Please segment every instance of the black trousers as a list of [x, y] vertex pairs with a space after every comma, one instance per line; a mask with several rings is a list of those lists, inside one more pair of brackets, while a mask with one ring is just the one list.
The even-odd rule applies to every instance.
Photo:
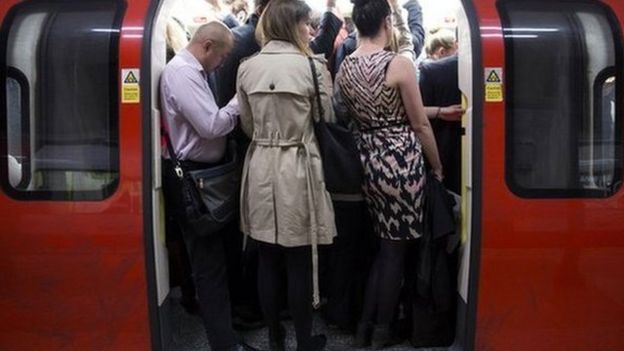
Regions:
[[[166, 210], [178, 224], [182, 230], [190, 260], [195, 284], [199, 301], [201, 315], [207, 334], [208, 340], [213, 351], [219, 351], [227, 349], [239, 343], [239, 339], [232, 327], [230, 300], [228, 287], [223, 233], [213, 235], [205, 237], [196, 237], [187, 230], [185, 218], [183, 211], [184, 208], [180, 181], [175, 174], [172, 162], [168, 160], [163, 160], [163, 188], [166, 204]], [[185, 167], [190, 170], [209, 167], [209, 164], [186, 162]]]
[[337, 231], [337, 236], [329, 249], [326, 271], [325, 289], [328, 300], [323, 314], [328, 323], [334, 324], [344, 329], [352, 329], [355, 325], [362, 312], [364, 293], [369, 272], [377, 249], [376, 242], [365, 203], [363, 201], [352, 202], [333, 201]]
[[297, 343], [300, 347], [308, 343], [311, 337], [312, 325], [312, 273], [311, 246], [288, 248], [271, 244], [259, 243], [258, 250], [259, 255], [258, 284], [258, 291], [262, 310], [271, 333], [275, 333], [279, 327], [282, 296], [283, 278], [282, 270], [285, 268], [287, 272], [287, 279], [288, 301], [290, 313], [293, 319], [296, 335]]

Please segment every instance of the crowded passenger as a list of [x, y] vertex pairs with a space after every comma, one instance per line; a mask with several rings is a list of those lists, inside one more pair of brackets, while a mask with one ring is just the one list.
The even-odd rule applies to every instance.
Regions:
[[437, 28], [430, 30], [429, 35], [427, 38], [427, 43], [425, 47], [426, 58], [420, 63], [420, 65], [446, 57], [454, 55], [457, 51], [458, 46], [455, 34], [450, 29], [444, 28]]
[[310, 30], [310, 8], [302, 0], [272, 0], [260, 18], [257, 30], [264, 46], [258, 54], [242, 63], [238, 71], [237, 90], [241, 108], [241, 126], [251, 141], [244, 164], [241, 194], [241, 226], [244, 232], [259, 243], [258, 291], [263, 312], [268, 325], [271, 349], [284, 350], [285, 331], [280, 322], [281, 300], [281, 267], [285, 265], [287, 272], [287, 290], [289, 310], [294, 322], [298, 351], [324, 349], [326, 340], [324, 335], [312, 336], [312, 304], [319, 305], [318, 270], [318, 245], [331, 244], [336, 232], [331, 198], [324, 187], [322, 166], [317, 143], [312, 124], [312, 118], [322, 118], [328, 121], [334, 120], [331, 105], [331, 80], [323, 62], [313, 62], [320, 73], [318, 80], [322, 82], [321, 95], [326, 116], [314, 116], [314, 105], [309, 97], [314, 95], [314, 85], [308, 58], [312, 55], [309, 48]]
[[386, 1], [366, 0], [355, 0], [353, 11], [353, 19], [358, 31], [359, 46], [342, 64], [336, 80], [343, 98], [357, 126], [358, 141], [365, 177], [363, 187], [366, 203], [371, 214], [375, 234], [379, 237], [379, 251], [369, 275], [366, 291], [364, 310], [357, 328], [355, 346], [362, 347], [372, 344], [375, 349], [398, 343], [391, 325], [397, 305], [402, 283], [405, 255], [409, 245], [422, 235], [423, 205], [423, 193], [425, 178], [424, 158], [428, 161], [436, 177], [442, 180], [442, 169], [433, 133], [422, 104], [413, 61], [385, 49], [390, 44], [393, 34], [390, 5]]
[[[245, 251], [241, 252], [242, 242], [242, 233], [231, 233], [226, 240], [226, 248], [228, 256], [228, 270], [234, 300], [235, 322], [243, 328], [253, 328], [258, 326], [259, 316], [255, 285], [257, 280], [257, 251], [254, 243], [249, 243]], [[260, 16], [271, 0], [255, 0], [255, 12], [250, 16], [245, 24], [233, 29], [235, 40], [234, 48], [221, 67], [211, 76], [211, 80], [216, 82], [216, 95], [219, 106], [224, 106], [235, 95], [237, 71], [241, 62], [260, 51], [260, 45], [256, 37], [256, 30]], [[322, 15], [316, 37], [309, 36], [309, 47], [312, 52], [318, 54], [330, 55], [333, 49], [333, 44], [343, 23], [337, 15], [336, 0], [326, 0], [326, 10]], [[239, 145], [240, 154], [244, 154], [248, 140], [239, 130], [234, 133]]]
[[[233, 99], [223, 108], [219, 109], [206, 79], [208, 75], [221, 64], [233, 46], [233, 37], [231, 31], [220, 22], [211, 22], [198, 28], [187, 47], [179, 52], [166, 66], [161, 76], [161, 105], [165, 127], [176, 159], [183, 165], [185, 170], [204, 169], [220, 163], [224, 156], [226, 148], [226, 135], [231, 132], [238, 123], [239, 108], [238, 99]], [[199, 299], [200, 312], [212, 350], [254, 350], [242, 343], [232, 328], [230, 305], [222, 235], [197, 236], [190, 230], [187, 219], [181, 181], [176, 174], [176, 166], [172, 160], [172, 155], [166, 152], [163, 164], [163, 190], [166, 201], [166, 212], [171, 214], [183, 234], [192, 268], [193, 277]]]
[[427, 46], [428, 60], [421, 62], [419, 69], [419, 83], [423, 101], [427, 115], [430, 119], [438, 145], [440, 156], [446, 175], [444, 183], [448, 189], [458, 194], [460, 193], [461, 156], [461, 117], [464, 111], [461, 105], [461, 94], [458, 81], [458, 70], [457, 41], [453, 32], [447, 29], [434, 30]]
[[[405, 37], [406, 31], [403, 31], [401, 26], [404, 21], [402, 12], [402, 8], [407, 11], [407, 23], [408, 29], [407, 33], [411, 34], [412, 45], [411, 50], [414, 54], [414, 60], [419, 56], [424, 45], [425, 35], [423, 27], [422, 9], [417, 0], [409, 0], [404, 3], [402, 7], [399, 4], [398, 0], [389, 0], [393, 15], [392, 18], [395, 23], [398, 33], [393, 35], [400, 37]], [[354, 52], [358, 46], [357, 29], [349, 34], [337, 51], [335, 60], [332, 69], [334, 73], [338, 72], [344, 58]], [[395, 47], [395, 52], [397, 48], [396, 46], [397, 40], [393, 39]]]
[[[327, 302], [323, 311], [323, 315], [327, 323], [340, 329], [348, 331], [354, 330], [357, 319], [362, 310], [364, 297], [362, 293], [365, 289], [366, 282], [371, 264], [371, 259], [375, 254], [377, 248], [374, 240], [366, 207], [361, 193], [355, 194], [332, 194], [338, 230], [338, 235], [328, 254], [325, 282], [326, 287]], [[395, 52], [406, 57], [411, 60], [415, 60], [416, 56], [413, 47], [412, 36], [408, 27], [403, 18], [401, 7], [397, 0], [388, 1], [392, 11], [393, 27], [392, 38], [385, 49]], [[342, 124], [348, 124], [351, 118], [340, 93], [340, 85], [335, 85], [334, 106]]]
[[[168, 30], [178, 30], [178, 40], [167, 42], [176, 55], [167, 66], [160, 79], [163, 116], [176, 156], [190, 169], [209, 168], [224, 162], [227, 136], [238, 140], [239, 151], [246, 154], [240, 189], [240, 221], [206, 238], [190, 235], [186, 229], [182, 189], [168, 152], [163, 163], [163, 185], [167, 212], [185, 239], [199, 301], [200, 312], [212, 350], [254, 350], [237, 336], [232, 326], [258, 327], [258, 303], [267, 326], [270, 350], [285, 350], [284, 300], [295, 331], [298, 350], [324, 350], [327, 337], [312, 334], [313, 309], [322, 306], [322, 315], [327, 324], [355, 334], [354, 346], [379, 349], [401, 342], [396, 325], [399, 296], [407, 283], [406, 257], [423, 233], [423, 210], [428, 168], [432, 179], [443, 180], [442, 169], [448, 174], [447, 186], [458, 193], [459, 179], [457, 140], [437, 142], [431, 125], [447, 121], [455, 128], [463, 111], [457, 99], [446, 100], [440, 97], [442, 87], [457, 89], [457, 58], [442, 39], [430, 41], [431, 61], [451, 54], [448, 66], [445, 58], [439, 61], [440, 70], [424, 63], [419, 89], [415, 61], [423, 42], [422, 14], [417, 0], [408, 0], [402, 7], [397, 0], [353, 0], [352, 20], [357, 30], [357, 37], [339, 37], [345, 19], [335, 10], [336, 0], [327, 0], [328, 9], [322, 16], [316, 29], [311, 28], [312, 11], [304, 0], [256, 0], [254, 12], [241, 24], [230, 31], [220, 20], [200, 26], [185, 48], [181, 48], [186, 30], [182, 24], [170, 21]], [[363, 191], [352, 194], [329, 194], [324, 185], [323, 165], [312, 121], [322, 119], [335, 124], [334, 107], [340, 123], [353, 131], [364, 171]], [[339, 45], [344, 56], [333, 81], [325, 59], [313, 55], [334, 56]], [[314, 102], [316, 73], [322, 109]], [[408, 23], [404, 21], [403, 8], [408, 9]], [[185, 299], [193, 292], [186, 286]], [[247, 239], [235, 228], [238, 224]]]

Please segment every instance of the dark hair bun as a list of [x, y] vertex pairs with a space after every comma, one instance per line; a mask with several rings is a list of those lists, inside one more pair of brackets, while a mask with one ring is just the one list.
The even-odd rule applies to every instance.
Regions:
[[386, 16], [389, 16], [391, 12], [390, 6], [386, 0], [351, 0], [354, 5], [352, 15], [352, 19], [360, 35], [367, 37], [371, 37], [377, 34]]

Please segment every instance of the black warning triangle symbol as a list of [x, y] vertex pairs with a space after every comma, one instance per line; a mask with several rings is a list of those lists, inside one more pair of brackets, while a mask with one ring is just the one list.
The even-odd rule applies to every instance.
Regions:
[[124, 83], [129, 84], [134, 84], [138, 83], [138, 81], [136, 77], [132, 71], [130, 71], [126, 77], [124, 81]]
[[496, 72], [495, 70], [492, 70], [488, 76], [486, 81], [489, 83], [501, 83], [501, 80], [499, 76]]

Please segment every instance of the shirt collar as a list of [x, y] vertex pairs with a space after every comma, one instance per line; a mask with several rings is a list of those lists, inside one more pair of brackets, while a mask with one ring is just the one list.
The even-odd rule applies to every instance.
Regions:
[[196, 69], [201, 73], [204, 75], [206, 74], [203, 67], [197, 59], [185, 48], [184, 47], [178, 54], [183, 61], [192, 67]]

